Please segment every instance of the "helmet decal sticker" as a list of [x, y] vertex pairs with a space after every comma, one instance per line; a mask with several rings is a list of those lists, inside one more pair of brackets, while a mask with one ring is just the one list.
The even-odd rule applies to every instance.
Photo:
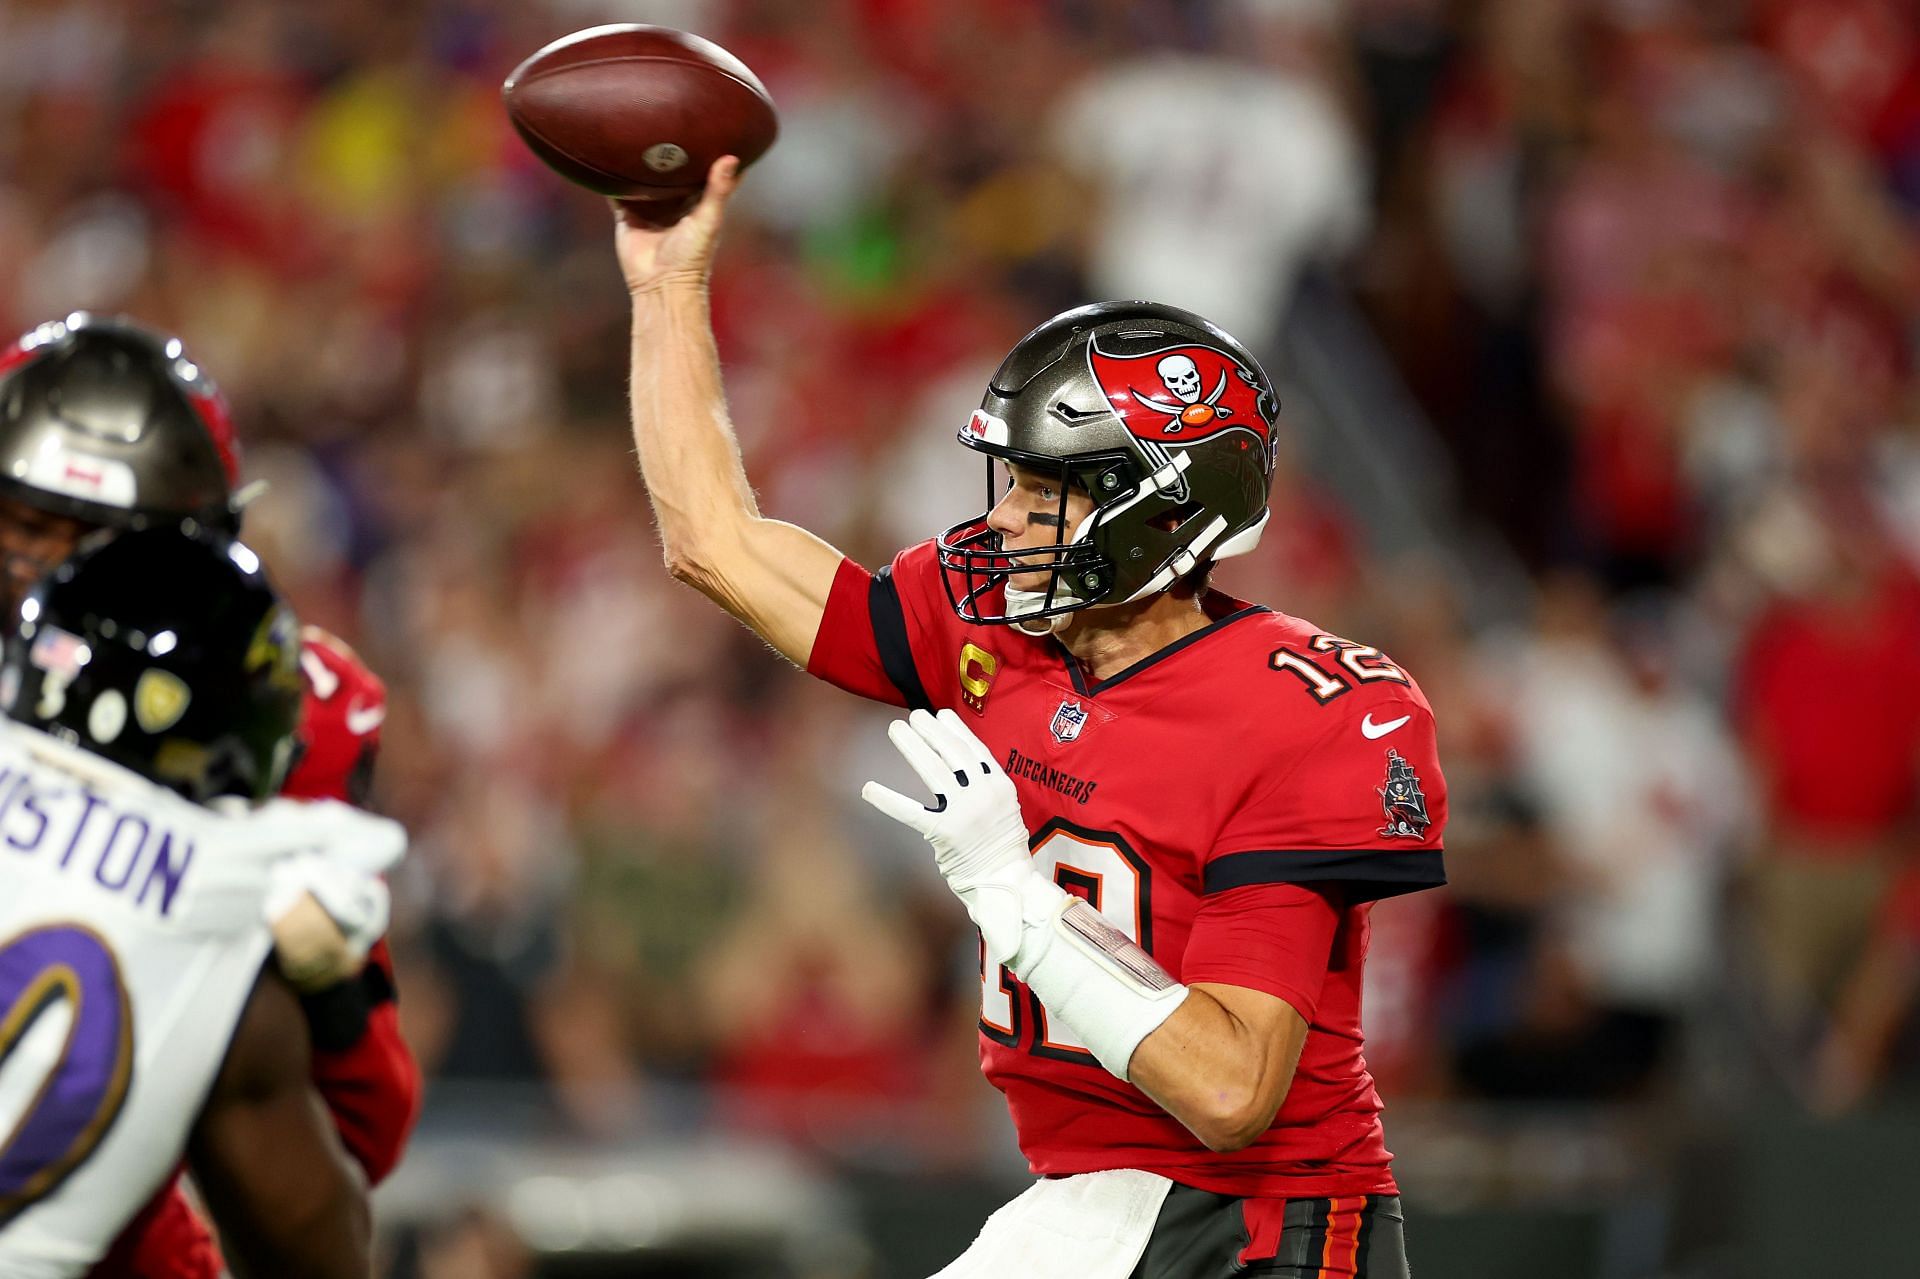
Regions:
[[88, 733], [94, 741], [103, 744], [110, 744], [117, 740], [124, 728], [127, 720], [127, 703], [125, 697], [118, 689], [105, 688], [95, 697], [89, 709], [87, 720]]
[[157, 668], [146, 670], [139, 678], [134, 689], [134, 709], [136, 718], [142, 730], [150, 734], [157, 734], [171, 727], [181, 719], [191, 700], [191, 693], [185, 682], [172, 672]]
[[1257, 378], [1225, 352], [1199, 344], [1187, 344], [1134, 355], [1118, 355], [1101, 350], [1097, 340], [1088, 345], [1088, 358], [1095, 382], [1135, 438], [1182, 444], [1234, 428], [1248, 428], [1265, 444], [1270, 439], [1276, 408], [1261, 392]]
[[974, 409], [962, 433], [990, 444], [1005, 447], [1011, 439], [1008, 425], [1004, 420], [981, 409]]

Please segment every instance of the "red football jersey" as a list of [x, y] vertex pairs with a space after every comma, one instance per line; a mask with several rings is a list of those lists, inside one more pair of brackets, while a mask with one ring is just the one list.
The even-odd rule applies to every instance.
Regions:
[[298, 732], [300, 753], [280, 793], [295, 799], [331, 799], [364, 807], [388, 705], [385, 685], [344, 641], [317, 626], [302, 626], [301, 664], [306, 686]]
[[[1016, 782], [1035, 858], [1060, 885], [1083, 895], [1181, 981], [1233, 984], [1269, 992], [1296, 1006], [1311, 1027], [1291, 1086], [1271, 1129], [1244, 1150], [1215, 1154], [1139, 1090], [1107, 1073], [1004, 968], [982, 975], [981, 1060], [986, 1077], [1006, 1094], [1023, 1151], [1037, 1175], [1136, 1167], [1214, 1192], [1266, 1198], [1396, 1192], [1379, 1117], [1381, 1103], [1361, 1053], [1361, 988], [1372, 900], [1444, 883], [1440, 845], [1447, 809], [1430, 705], [1412, 679], [1375, 649], [1329, 635], [1307, 622], [1213, 592], [1204, 601], [1210, 624], [1118, 674], [1097, 682], [1054, 638], [962, 622], [952, 610], [931, 542], [908, 549], [877, 575], [843, 563], [811, 655], [809, 671], [841, 687], [890, 704], [959, 710]], [[1248, 925], [1284, 919], [1285, 929]]]
[[[421, 1085], [418, 1067], [400, 1035], [391, 955], [385, 938], [375, 943], [356, 986], [364, 1008], [349, 1009], [345, 1017], [329, 1017], [323, 1001], [305, 1000], [314, 1040], [313, 1077], [348, 1150], [376, 1185], [396, 1167], [419, 1112]], [[366, 805], [387, 707], [387, 687], [346, 642], [317, 626], [304, 626], [301, 665], [307, 684], [299, 730], [301, 752], [281, 792], [292, 798], [336, 800], [358, 806]]]

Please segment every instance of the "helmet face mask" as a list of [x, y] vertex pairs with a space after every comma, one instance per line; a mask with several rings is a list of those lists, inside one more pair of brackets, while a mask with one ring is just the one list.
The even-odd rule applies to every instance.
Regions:
[[[1069, 496], [1077, 490], [1085, 494], [1122, 489], [1131, 464], [1123, 455], [1108, 455], [1077, 462], [986, 450], [987, 513], [947, 528], [936, 545], [955, 612], [969, 621], [1008, 621], [1025, 626], [1066, 615], [1099, 598], [1113, 578], [1113, 566], [1089, 537], [1091, 512], [1072, 522], [1069, 513]], [[990, 515], [1017, 482], [1012, 467], [1020, 467], [1050, 483], [1057, 495], [1052, 512], [1035, 510], [1028, 520], [1051, 523], [1055, 535], [1051, 543], [1008, 549], [1003, 533], [991, 526]], [[1044, 573], [1045, 585], [1035, 592], [1014, 586], [1015, 579]], [[996, 590], [1004, 593], [1004, 607], [996, 608], [992, 597]]]
[[[1256, 361], [1238, 342], [1197, 315], [1166, 305], [1132, 302], [1101, 304], [1063, 313], [1029, 334], [1006, 359], [958, 439], [988, 459], [988, 513], [949, 528], [936, 542], [950, 601], [962, 620], [1045, 632], [1080, 609], [1134, 603], [1165, 591], [1206, 563], [1253, 549], [1265, 524], [1277, 398]], [[1057, 481], [1061, 500], [1052, 544], [1009, 550], [987, 519], [1000, 497], [993, 470], [998, 463], [1018, 466]], [[1070, 528], [1065, 519], [1068, 492], [1076, 486], [1094, 501], [1092, 511]], [[1013, 578], [1046, 573], [1044, 588], [1022, 589]]]

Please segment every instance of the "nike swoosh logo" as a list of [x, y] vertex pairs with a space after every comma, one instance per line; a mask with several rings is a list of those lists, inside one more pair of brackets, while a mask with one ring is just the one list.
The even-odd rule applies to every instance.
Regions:
[[371, 706], [354, 708], [347, 711], [344, 716], [345, 725], [349, 732], [357, 736], [367, 735], [383, 723], [387, 712], [384, 703]]
[[1409, 722], [1412, 716], [1407, 715], [1379, 724], [1374, 724], [1370, 712], [1364, 716], [1360, 727], [1363, 734], [1368, 740], [1376, 740], [1395, 731]]

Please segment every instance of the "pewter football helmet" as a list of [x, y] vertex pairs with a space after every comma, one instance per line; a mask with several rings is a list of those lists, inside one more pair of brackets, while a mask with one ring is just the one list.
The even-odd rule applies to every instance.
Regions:
[[236, 527], [237, 448], [225, 401], [204, 371], [187, 356], [180, 341], [128, 320], [77, 314], [32, 329], [0, 355], [0, 492], [38, 508], [105, 526], [124, 527], [139, 517], [170, 519], [190, 517], [213, 527]]
[[[1059, 477], [1061, 528], [1054, 545], [1008, 552], [984, 514], [947, 530], [936, 543], [953, 607], [965, 621], [1022, 624], [1091, 607], [1139, 601], [1168, 589], [1203, 564], [1248, 552], [1256, 545], [1266, 522], [1278, 401], [1269, 379], [1245, 346], [1200, 316], [1172, 306], [1136, 301], [1097, 304], [1061, 313], [1022, 339], [995, 372], [983, 401], [959, 434], [960, 442], [989, 457], [989, 512], [995, 500], [995, 459]], [[1071, 529], [1064, 522], [1068, 486], [1082, 487], [1094, 500], [1093, 512]], [[1045, 591], [1016, 591], [1006, 584], [1010, 575], [1048, 572]]]

